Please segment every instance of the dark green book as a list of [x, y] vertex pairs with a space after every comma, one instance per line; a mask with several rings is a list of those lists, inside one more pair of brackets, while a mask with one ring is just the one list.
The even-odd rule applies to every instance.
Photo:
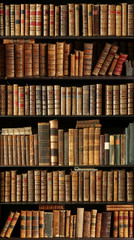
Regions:
[[121, 139], [120, 134], [116, 134], [115, 137], [115, 163], [116, 165], [120, 165], [121, 163]]

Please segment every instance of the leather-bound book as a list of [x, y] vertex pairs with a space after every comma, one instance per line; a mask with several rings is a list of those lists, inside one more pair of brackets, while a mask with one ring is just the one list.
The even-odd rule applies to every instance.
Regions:
[[66, 211], [65, 210], [61, 210], [60, 213], [60, 229], [59, 236], [63, 238], [65, 237], [65, 218], [66, 216], [65, 215]]
[[89, 85], [84, 85], [83, 88], [83, 115], [89, 115]]
[[83, 201], [84, 201], [88, 202], [89, 200], [89, 171], [83, 171]]
[[115, 54], [113, 61], [109, 69], [108, 74], [110, 76], [112, 76], [117, 63], [119, 58], [119, 55], [117, 54]]
[[34, 170], [34, 190], [35, 198], [35, 202], [40, 202], [41, 191], [40, 187], [41, 189], [40, 185], [41, 187], [41, 175], [40, 170]]
[[70, 58], [71, 56], [70, 61], [70, 76], [75, 76], [75, 65], [76, 67], [75, 60], [75, 54], [70, 54]]
[[110, 135], [110, 140], [109, 138], [110, 143], [109, 148], [110, 146], [109, 153], [109, 165], [115, 165], [115, 159], [116, 161], [115, 154], [115, 136], [114, 135]]
[[43, 36], [48, 36], [49, 34], [49, 5], [43, 5]]
[[3, 135], [3, 151], [4, 157], [3, 155], [4, 165], [9, 165], [9, 161], [8, 152], [8, 136], [7, 135]]
[[69, 3], [68, 6], [68, 21], [69, 27], [68, 25], [69, 32], [69, 36], [74, 36], [75, 34], [75, 4], [71, 3]]
[[126, 54], [120, 53], [118, 61], [114, 70], [114, 73], [112, 74], [119, 76], [121, 75], [123, 68], [123, 64], [127, 59], [128, 55]]
[[79, 161], [78, 150], [78, 143], [79, 145], [78, 140], [79, 140], [78, 137], [78, 129], [74, 129], [74, 165], [77, 165], [75, 166], [79, 165]]
[[90, 85], [90, 114], [91, 116], [95, 115], [96, 111], [95, 112], [96, 105], [95, 94], [96, 90], [95, 92], [96, 88], [96, 86], [94, 85]]
[[113, 201], [116, 202], [117, 202], [118, 198], [118, 172], [116, 169], [113, 174], [113, 187], [114, 185], [113, 194]]
[[84, 211], [84, 219], [83, 234], [84, 239], [85, 238], [89, 238], [90, 236], [90, 232], [91, 218], [91, 212], [89, 211]]
[[45, 170], [41, 170], [41, 202], [45, 202], [47, 199], [47, 171]]
[[45, 223], [44, 215], [45, 217], [44, 211], [39, 211], [39, 236], [40, 238], [44, 238], [44, 228], [45, 230], [44, 226], [44, 221]]
[[[82, 202], [84, 197], [83, 191], [84, 187], [83, 182], [84, 178], [83, 174], [84, 176], [84, 172], [80, 171], [79, 173], [78, 180], [78, 201]], [[88, 190], [88, 195], [89, 193], [89, 188]]]
[[71, 210], [66, 210], [66, 217], [65, 215], [66, 220], [65, 218], [66, 223], [66, 227], [65, 234], [66, 232], [65, 237], [69, 237], [70, 230], [69, 232], [70, 228], [70, 222], [71, 214]]
[[[14, 57], [15, 59], [14, 52], [14, 44], [6, 44], [5, 47], [5, 52], [6, 58], [5, 56], [6, 66], [6, 77], [9, 78], [15, 77], [15, 66]], [[9, 63], [10, 61], [10, 65]]]
[[93, 25], [92, 27], [93, 23], [92, 21], [93, 17], [93, 5], [92, 4], [88, 4], [87, 9], [88, 7], [88, 36], [92, 36], [93, 32]]
[[24, 49], [25, 54], [24, 52], [25, 58], [25, 76], [30, 77], [32, 76], [32, 44], [25, 44], [25, 51]]
[[127, 84], [128, 88], [128, 97], [127, 95], [128, 101], [128, 115], [133, 115], [133, 102], [134, 98], [133, 100], [134, 96], [133, 98], [134, 87], [133, 83], [129, 83]]
[[96, 225], [97, 211], [96, 209], [92, 209], [91, 214], [91, 230], [90, 237], [94, 237], [95, 238]]
[[106, 43], [104, 48], [97, 62], [97, 64], [96, 64], [94, 69], [92, 73], [93, 75], [98, 76], [98, 75], [103, 64], [111, 48], [111, 44], [107, 43]]
[[55, 34], [53, 35], [58, 36], [59, 36], [59, 32], [60, 22], [60, 6], [55, 6]]
[[52, 190], [52, 172], [47, 172], [47, 200], [48, 202], [52, 202], [52, 197], [53, 199], [52, 193], [53, 195]]
[[60, 5], [60, 36], [67, 36], [68, 32], [67, 24], [68, 22], [67, 23], [68, 19], [67, 21], [68, 16], [68, 12], [67, 5]]
[[[61, 177], [62, 179], [62, 177], [59, 171], [53, 171], [52, 175], [53, 173], [53, 200], [54, 202], [58, 202], [59, 201], [59, 197], [60, 192], [59, 188], [64, 186], [60, 186], [60, 183], [62, 185]], [[60, 195], [61, 197], [62, 195], [63, 194]]]
[[16, 202], [16, 170], [12, 170], [11, 173], [11, 202]]
[[34, 164], [34, 138], [33, 134], [29, 136], [29, 140], [30, 152], [29, 150], [30, 158], [30, 166], [33, 166]]
[[127, 137], [126, 141], [128, 141], [128, 149], [126, 149], [128, 157], [128, 161], [127, 164], [132, 165], [133, 165], [134, 161], [134, 150], [132, 142], [133, 142], [134, 130], [134, 123], [130, 123], [128, 127], [128, 133], [126, 135], [126, 139]]
[[69, 154], [68, 159], [69, 157], [69, 163], [70, 167], [72, 165], [74, 165], [74, 129], [69, 129], [69, 149], [68, 150]]
[[58, 129], [58, 164], [59, 166], [63, 166], [64, 164], [64, 133], [63, 129]]
[[30, 36], [35, 36], [36, 34], [36, 4], [30, 4]]
[[47, 86], [47, 114], [49, 115], [53, 115], [54, 113], [54, 91], [53, 86]]
[[96, 232], [95, 237], [98, 238], [100, 237], [101, 233], [101, 229], [102, 217], [102, 213], [97, 213], [96, 226]]
[[127, 104], [127, 85], [125, 84], [121, 85], [120, 86], [120, 115], [127, 115], [127, 107], [128, 109]]
[[83, 161], [82, 165], [88, 165], [89, 163], [89, 128], [83, 128]]
[[32, 237], [35, 238], [39, 238], [39, 211], [32, 211]]
[[121, 19], [122, 15], [121, 17], [122, 13], [121, 5], [116, 5], [116, 36], [121, 36], [122, 34], [122, 21], [121, 23], [122, 20]]
[[0, 165], [4, 165], [4, 137], [2, 134], [0, 137]]
[[0, 3], [0, 36], [4, 36], [4, 4], [2, 3]]
[[20, 238], [26, 238], [26, 211], [22, 210], [21, 209], [20, 223]]
[[58, 121], [56, 120], [52, 120], [49, 122], [50, 126], [50, 151], [51, 165], [53, 166], [58, 164]]
[[42, 86], [42, 100], [41, 98], [42, 104], [42, 115], [47, 115], [47, 87], [46, 86]]
[[69, 175], [65, 175], [65, 202], [70, 202], [71, 200], [71, 176]]
[[26, 35], [24, 34], [25, 30], [25, 5], [23, 4], [21, 4], [21, 11], [20, 24], [20, 35], [22, 36]]
[[125, 134], [121, 134], [121, 165], [126, 165], [126, 135]]
[[96, 200], [97, 202], [101, 202], [102, 200], [102, 172], [103, 171], [100, 170], [96, 171], [96, 182], [95, 180], [96, 184], [96, 191], [95, 189], [96, 193]]
[[10, 5], [5, 5], [5, 36], [10, 36]]
[[107, 171], [103, 171], [102, 174], [102, 201], [105, 202], [107, 201]]
[[49, 9], [49, 34], [50, 36], [54, 36], [54, 4], [50, 4], [49, 7], [50, 11]]
[[59, 171], [59, 202], [64, 202], [65, 200], [65, 171], [63, 170], [64, 171]]
[[49, 42], [48, 47], [48, 76], [56, 76], [56, 44], [50, 44]]
[[5, 48], [4, 44], [0, 44], [0, 76], [5, 76]]
[[13, 135], [12, 140], [12, 153], [13, 161], [13, 165], [16, 166], [17, 164], [17, 139], [16, 135]]
[[99, 11], [100, 11], [98, 3], [97, 5], [93, 5], [93, 36], [99, 36], [100, 30], [100, 26], [99, 28], [100, 24]]
[[8, 149], [8, 160], [9, 166], [12, 166], [13, 164], [13, 148], [12, 147], [13, 145], [12, 138], [13, 140], [12, 136], [8, 135], [7, 138], [8, 145], [7, 143], [8, 147], [7, 145]]
[[84, 52], [83, 51], [79, 51], [79, 69], [78, 74], [79, 76], [83, 76], [83, 64], [84, 56]]
[[9, 226], [5, 235], [6, 238], [10, 238], [16, 224], [20, 215], [20, 213], [16, 211], [13, 217]]
[[16, 44], [15, 47], [15, 76], [19, 78], [20, 77], [24, 77], [24, 44]]
[[0, 175], [0, 202], [5, 202], [5, 172], [1, 172]]
[[76, 96], [76, 91], [77, 87], [73, 86], [72, 87], [72, 115], [76, 115], [76, 109], [77, 111], [76, 106], [76, 101], [77, 103]]
[[76, 236], [76, 226], [77, 220], [76, 215], [74, 215], [73, 220], [73, 238], [77, 237]]
[[99, 156], [100, 161], [100, 165], [103, 165], [104, 163], [104, 135], [100, 135], [100, 158]]
[[25, 115], [30, 115], [30, 86], [25, 86], [25, 94], [24, 92], [25, 98], [25, 104], [24, 102], [25, 108]]
[[11, 184], [10, 186], [11, 179], [11, 175], [10, 171], [6, 171], [5, 174], [5, 202], [10, 202], [11, 198]]
[[32, 238], [32, 211], [26, 211], [26, 237], [28, 238]]
[[76, 115], [82, 115], [82, 111], [83, 113], [82, 108], [82, 104], [83, 106], [82, 101], [82, 94], [83, 96], [82, 91], [82, 87], [77, 87], [76, 92]]
[[1, 110], [0, 108], [1, 115], [6, 115], [6, 85], [1, 85], [0, 88], [1, 95], [0, 98], [1, 106]]
[[95, 198], [96, 192], [95, 187], [96, 181], [95, 183], [96, 176], [96, 172], [94, 171], [90, 171], [90, 202], [95, 202]]
[[134, 188], [133, 179], [134, 181], [133, 176], [133, 172], [131, 171], [129, 172], [127, 172], [127, 202], [133, 202], [133, 195], [134, 193], [133, 186]]
[[124, 234], [123, 234], [125, 238], [128, 238], [128, 226], [129, 228], [128, 223], [128, 211], [124, 211], [123, 214], [123, 228]]
[[112, 115], [113, 109], [112, 110], [113, 106], [113, 100], [112, 102], [113, 96], [113, 86], [111, 85], [106, 85], [105, 88], [105, 115]]
[[42, 5], [40, 4], [36, 4], [36, 20], [35, 18], [36, 26], [36, 30], [35, 35], [37, 36], [41, 36], [42, 34]]
[[134, 16], [134, 5], [133, 4], [129, 4], [127, 5], [128, 7], [127, 12], [128, 10], [127, 17], [127, 35], [129, 36], [133, 36], [134, 34], [134, 20], [133, 22]]
[[71, 215], [70, 218], [70, 224], [69, 237], [72, 238], [73, 238], [73, 232], [74, 224], [73, 223], [74, 215]]
[[121, 4], [122, 8], [122, 36], [126, 36], [127, 34], [127, 13], [128, 15], [127, 10], [127, 3], [123, 3]]
[[81, 238], [83, 237], [83, 232], [84, 218], [84, 208], [77, 208], [77, 218], [76, 233], [76, 237]]
[[78, 137], [79, 141], [79, 145], [78, 149], [79, 153], [78, 152], [79, 160], [79, 165], [81, 166], [83, 163], [83, 130], [81, 129], [79, 129], [79, 136]]
[[82, 35], [84, 36], [88, 36], [88, 16], [87, 5], [88, 4], [84, 3], [82, 5]]
[[124, 234], [123, 230], [124, 232], [124, 228], [123, 224], [124, 226], [123, 221], [123, 211], [119, 211], [119, 238], [121, 238], [125, 235]]
[[116, 238], [118, 237], [119, 225], [119, 221], [118, 217], [119, 213], [118, 211], [114, 211], [113, 222], [113, 237]]
[[125, 196], [127, 188], [126, 190], [125, 188], [125, 170], [123, 169], [124, 170], [119, 170], [118, 173], [118, 181], [117, 179], [118, 183], [118, 201], [120, 202], [121, 201], [125, 201], [126, 199], [126, 194]]
[[42, 115], [42, 86], [40, 85], [36, 85], [35, 88], [35, 92], [36, 102], [35, 106], [36, 110], [36, 115]]
[[92, 67], [93, 50], [93, 44], [91, 43], [84, 43], [84, 59], [83, 68], [83, 72], [84, 76], [89, 76], [91, 75]]
[[89, 165], [93, 165], [94, 163], [94, 146], [95, 132], [95, 128], [94, 127], [90, 127], [89, 130]]
[[65, 106], [66, 110], [66, 115], [71, 115], [71, 87], [66, 87], [66, 108]]
[[64, 53], [64, 42], [57, 42], [56, 45], [56, 76], [63, 76], [63, 67]]
[[72, 182], [72, 189], [71, 187], [72, 191], [72, 202], [76, 201], [74, 202], [78, 201], [78, 172], [74, 171], [71, 172]]
[[38, 123], [38, 136], [39, 152], [39, 165], [50, 165], [50, 159], [49, 154], [50, 156], [49, 143], [49, 123]]
[[22, 115], [20, 116], [24, 115], [24, 86], [18, 86], [18, 115]]
[[64, 46], [64, 76], [65, 76], [69, 75], [70, 65], [69, 67], [70, 57], [71, 47], [71, 43], [65, 43]]
[[1, 232], [0, 235], [2, 238], [6, 236], [5, 235], [9, 227], [14, 215], [14, 212], [10, 211], [10, 212], [7, 219]]
[[100, 165], [100, 137], [101, 129], [99, 128], [95, 128], [94, 144], [94, 164], [96, 165]]
[[21, 202], [21, 198], [22, 194], [21, 195], [22, 189], [22, 183], [21, 178], [22, 180], [22, 175], [20, 174], [18, 175], [17, 173], [16, 178], [16, 191], [17, 189], [16, 194], [16, 202]]
[[107, 36], [108, 34], [108, 21], [107, 23], [108, 19], [108, 5], [106, 4], [100, 4], [100, 36]]
[[69, 165], [69, 133], [68, 132], [64, 132], [64, 165], [66, 165], [64, 166]]
[[15, 4], [10, 4], [10, 35], [13, 36], [15, 35]]
[[112, 213], [110, 212], [103, 212], [102, 215], [102, 219], [101, 232], [101, 236], [99, 237], [110, 238], [110, 233], [111, 225], [111, 221]]
[[80, 21], [79, 16], [80, 18], [79, 14], [80, 10], [80, 5], [79, 4], [75, 4], [74, 7], [74, 27], [75, 29], [74, 34], [75, 36], [79, 36], [80, 34]]
[[108, 5], [108, 35], [111, 36], [115, 36], [116, 34], [116, 5], [114, 4], [110, 5]]
[[18, 115], [18, 84], [14, 84], [13, 87], [13, 115]]
[[119, 85], [113, 85], [113, 115], [119, 115], [120, 113], [120, 97], [119, 93], [120, 87]]
[[29, 170], [28, 173], [28, 202], [34, 202], [34, 171], [33, 170]]
[[133, 211], [129, 211], [129, 223], [128, 236], [129, 238], [133, 237], [133, 221], [134, 215]]
[[23, 173], [22, 176], [22, 202], [27, 202], [28, 198], [28, 174], [27, 173]]
[[45, 212], [45, 232], [44, 237], [47, 238], [52, 238], [53, 236], [53, 212]]
[[108, 165], [109, 163], [109, 151], [110, 153], [109, 148], [110, 143], [109, 140], [109, 136], [110, 138], [109, 134], [104, 134], [105, 138], [104, 149], [104, 165]]
[[61, 102], [61, 115], [66, 115], [66, 87], [62, 87], [61, 85], [61, 98], [60, 96]]
[[29, 36], [30, 32], [30, 4], [25, 4], [25, 36]]
[[[30, 164], [30, 146], [29, 142], [30, 138], [29, 136], [25, 136], [25, 157], [26, 165], [29, 166]], [[17, 160], [16, 159], [16, 161], [17, 161]]]
[[108, 171], [107, 174], [107, 200], [108, 202], [112, 202], [113, 200], [113, 171]]
[[47, 75], [47, 46], [48, 48], [47, 43], [40, 43], [39, 48], [39, 72], [40, 74], [38, 75], [45, 76]]
[[53, 237], [59, 237], [60, 225], [60, 210], [53, 210]]
[[116, 134], [115, 137], [115, 154], [116, 164], [119, 165], [121, 164], [121, 135], [120, 134]]

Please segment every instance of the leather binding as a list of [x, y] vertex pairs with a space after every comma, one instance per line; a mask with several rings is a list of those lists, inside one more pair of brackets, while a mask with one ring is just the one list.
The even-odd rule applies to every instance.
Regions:
[[85, 238], [89, 238], [90, 236], [90, 232], [91, 218], [91, 212], [89, 211], [84, 211], [84, 219], [83, 234], [84, 239]]
[[102, 217], [102, 213], [97, 213], [96, 227], [96, 237], [100, 237], [101, 231], [101, 227]]
[[70, 71], [69, 72], [70, 68], [69, 63], [70, 57], [71, 47], [71, 43], [65, 43], [64, 46], [64, 70], [63, 68], [64, 72], [64, 76], [68, 76]]
[[36, 4], [30, 4], [30, 36], [35, 36], [36, 34]]
[[124, 237], [127, 238], [128, 238], [128, 211], [123, 211], [123, 225]]
[[35, 88], [36, 94], [35, 92], [36, 102], [36, 107], [35, 105], [36, 111], [36, 115], [42, 115], [42, 86], [40, 85], [36, 85]]
[[94, 144], [94, 165], [100, 165], [100, 137], [101, 129], [99, 128], [95, 128]]
[[59, 237], [60, 223], [60, 211], [58, 210], [53, 210], [53, 237]]
[[2, 3], [0, 3], [0, 36], [4, 36], [4, 4]]
[[13, 36], [15, 35], [15, 4], [10, 4], [10, 35]]
[[102, 200], [102, 172], [103, 171], [100, 170], [96, 171], [96, 182], [95, 180], [96, 184], [96, 202], [101, 202]]
[[79, 163], [78, 159], [79, 161], [78, 157], [79, 159], [78, 152], [78, 140], [79, 142], [78, 135], [78, 129], [74, 129], [74, 164], [75, 166], [79, 165], [78, 161]]
[[83, 171], [83, 201], [84, 201], [88, 202], [89, 200], [89, 171]]
[[78, 149], [79, 153], [78, 152], [79, 160], [79, 164], [81, 167], [83, 160], [83, 130], [81, 129], [79, 129], [79, 136], [78, 137], [79, 141], [79, 145]]
[[35, 19], [36, 25], [36, 34], [34, 35], [38, 36], [41, 36], [42, 34], [42, 5], [40, 4], [36, 4], [36, 21]]
[[133, 98], [134, 87], [133, 83], [129, 83], [127, 84], [128, 88], [128, 115], [133, 115], [133, 106], [134, 96]]
[[113, 237], [116, 238], [118, 237], [119, 225], [118, 220], [119, 222], [118, 218], [119, 212], [118, 211], [114, 211], [113, 221], [114, 219], [113, 224]]
[[45, 202], [47, 199], [47, 171], [45, 170], [41, 170], [41, 202]]
[[60, 19], [60, 6], [55, 6], [55, 36], [59, 36], [59, 31], [60, 21], [59, 17]]
[[103, 171], [102, 174], [102, 201], [105, 202], [106, 202], [107, 198], [107, 171]]
[[96, 172], [94, 171], [90, 171], [90, 202], [95, 202], [95, 186]]
[[95, 239], [96, 222], [97, 212], [97, 210], [96, 209], [92, 209], [91, 214], [91, 230], [90, 237], [94, 237]]
[[104, 163], [104, 135], [100, 135], [100, 165], [103, 165]]
[[65, 178], [65, 202], [70, 202], [71, 200], [71, 180], [70, 175], [67, 175], [66, 173]]
[[61, 176], [60, 177], [60, 172], [58, 171], [53, 171], [52, 175], [53, 173], [53, 200], [54, 202], [58, 202], [59, 201], [60, 187], [60, 182], [61, 184], [63, 183], [59, 181], [59, 179]]
[[22, 115], [20, 116], [24, 115], [24, 86], [19, 86], [18, 89], [18, 115]]
[[95, 112], [96, 108], [95, 110], [96, 106], [95, 94], [96, 90], [96, 85], [90, 85], [90, 116], [92, 116], [96, 114], [96, 110]]
[[122, 36], [126, 36], [127, 34], [127, 3], [123, 3], [121, 4], [122, 8]]
[[47, 87], [46, 86], [42, 86], [42, 115], [47, 115]]
[[124, 229], [123, 224], [124, 226], [123, 221], [123, 211], [119, 211], [119, 238], [123, 237], [124, 236], [123, 231]]
[[64, 53], [64, 42], [57, 42], [56, 45], [56, 76], [63, 76], [63, 67]]
[[68, 13], [67, 5], [60, 5], [60, 36], [67, 36], [68, 32], [68, 29], [67, 26], [68, 28], [67, 23], [67, 11]]
[[28, 173], [28, 202], [33, 202], [34, 200], [34, 171], [33, 170], [29, 170]]
[[126, 138], [125, 134], [121, 134], [121, 165], [126, 165], [126, 146], [125, 148], [126, 144]]
[[114, 147], [115, 143], [115, 136], [114, 135], [110, 135], [110, 145], [109, 158], [109, 165], [115, 165], [115, 145]]
[[72, 189], [71, 187], [72, 191], [72, 202], [74, 202], [78, 201], [78, 172], [74, 171], [71, 172], [72, 184]]
[[64, 164], [65, 166], [69, 165], [69, 133], [68, 132], [64, 132]]
[[39, 211], [39, 236], [40, 238], [44, 238], [44, 220], [45, 222], [44, 215], [44, 211]]
[[71, 115], [71, 87], [66, 87], [66, 115]]
[[49, 143], [49, 123], [38, 123], [38, 135], [39, 157], [39, 165], [50, 165], [50, 161], [49, 154], [50, 156]]
[[68, 6], [68, 24], [69, 32], [69, 36], [74, 36], [75, 34], [75, 4], [71, 3], [69, 3]]
[[9, 165], [8, 152], [8, 137], [9, 136], [5, 135], [3, 137], [3, 144], [4, 148], [3, 146], [4, 152], [3, 150], [4, 154], [4, 165]]
[[43, 36], [48, 36], [49, 34], [49, 5], [43, 5]]
[[25, 76], [30, 77], [32, 76], [32, 44], [25, 44], [25, 51], [24, 49], [25, 54], [24, 52], [25, 60], [24, 59], [25, 62]]
[[32, 238], [32, 211], [26, 211], [26, 234], [27, 238]]
[[77, 218], [76, 220], [76, 215], [74, 215], [73, 222], [73, 236], [75, 239], [76, 235], [76, 224]]
[[115, 54], [113, 61], [109, 69], [108, 74], [110, 76], [112, 76], [117, 63], [119, 58], [119, 55]]
[[[14, 52], [14, 44], [6, 44], [5, 46], [5, 50], [6, 58], [5, 56], [6, 66], [6, 77], [8, 78], [12, 77], [11, 78], [15, 77], [15, 72], [14, 57], [15, 59]], [[10, 61], [10, 65], [9, 63]]]
[[16, 166], [17, 164], [17, 139], [16, 135], [13, 135], [12, 144], [14, 145], [12, 146], [13, 152], [13, 165]]
[[108, 238], [110, 237], [110, 233], [111, 221], [112, 213], [110, 212], [103, 212], [102, 214], [102, 218], [101, 233], [101, 237]]
[[76, 237], [81, 238], [83, 237], [83, 231], [84, 217], [84, 208], [77, 208], [77, 214], [76, 219], [77, 217], [76, 233]]
[[30, 115], [30, 87], [29, 86], [25, 86], [25, 94], [24, 92], [25, 98], [25, 104], [24, 102], [25, 108], [25, 115]]
[[35, 198], [35, 202], [40, 202], [41, 191], [40, 187], [41, 183], [41, 179], [40, 170], [35, 170], [34, 173], [34, 190]]
[[133, 4], [129, 4], [127, 5], [128, 7], [127, 22], [128, 26], [127, 24], [127, 32], [128, 36], [133, 36], [134, 34], [134, 20], [133, 22], [134, 16], [134, 5]]
[[63, 129], [58, 129], [58, 164], [59, 166], [63, 166], [64, 164], [63, 165], [64, 157], [64, 134]]
[[93, 165], [94, 163], [94, 146], [95, 132], [95, 128], [94, 127], [90, 127], [89, 130], [89, 165]]
[[[83, 200], [83, 172], [81, 171], [79, 172], [78, 181], [78, 201], [82, 202]], [[81, 163], [81, 165], [82, 165], [82, 164]]]
[[39, 211], [33, 211], [32, 214], [32, 234], [33, 238], [39, 238]]
[[71, 215], [70, 220], [70, 232], [69, 230], [70, 234], [69, 233], [70, 236], [68, 237], [73, 238], [73, 226], [74, 224], [73, 223], [74, 215]]
[[1, 172], [0, 175], [0, 202], [5, 202], [5, 172]]
[[1, 107], [0, 112], [1, 115], [6, 115], [6, 85], [1, 85], [0, 88], [1, 95], [0, 98]]
[[108, 5], [106, 4], [100, 4], [100, 36], [107, 36], [108, 34]]
[[2, 230], [0, 234], [1, 237], [5, 237], [5, 235], [9, 227], [14, 215], [14, 212], [10, 211], [10, 212], [6, 221]]
[[53, 195], [52, 188], [52, 172], [47, 172], [47, 200], [48, 202], [52, 202]]
[[79, 14], [80, 8], [79, 4], [75, 4], [74, 7], [74, 27], [75, 29], [74, 34], [75, 36], [79, 36], [80, 34], [80, 19]]
[[102, 84], [96, 84], [96, 115], [102, 115]]
[[78, 89], [74, 86], [72, 86], [72, 115], [76, 115], [76, 89]]
[[20, 221], [20, 238], [26, 238], [26, 211], [21, 210]]
[[45, 212], [45, 232], [44, 237], [47, 238], [52, 238], [53, 236], [53, 212]]
[[108, 145], [110, 145], [109, 138], [109, 134], [104, 134], [105, 139], [104, 148], [104, 165], [108, 165], [109, 163], [109, 150], [110, 146]]
[[16, 211], [13, 217], [9, 226], [5, 235], [5, 237], [10, 238], [13, 230], [17, 222], [20, 215], [20, 213]]
[[30, 161], [29, 163], [30, 159], [29, 161], [30, 157], [30, 153], [29, 142], [30, 137], [29, 136], [25, 136], [25, 150], [26, 148], [25, 155], [26, 160], [25, 158], [26, 161], [26, 165], [30, 165]]
[[120, 55], [117, 63], [114, 71], [114, 75], [120, 76], [122, 72], [123, 68], [123, 64], [127, 59], [128, 55], [126, 54], [120, 53]]
[[87, 5], [88, 4], [84, 3], [82, 5], [82, 34], [83, 36], [87, 36], [88, 34], [88, 16]]
[[79, 51], [77, 50], [75, 50], [75, 75], [78, 76], [79, 74]]
[[33, 76], [39, 76], [39, 44], [33, 44], [33, 55], [32, 53], [33, 57], [33, 62], [32, 60], [33, 64]]
[[116, 164], [119, 165], [121, 164], [121, 138], [120, 134], [116, 134], [115, 137], [115, 154]]
[[22, 202], [27, 202], [28, 198], [28, 193], [27, 195], [28, 191], [28, 174], [27, 173], [23, 173], [22, 176]]
[[89, 85], [84, 85], [83, 88], [83, 115], [89, 115]]
[[23, 36], [24, 36], [24, 32], [25, 30], [24, 31], [25, 25], [25, 6], [26, 5], [22, 4], [20, 6], [20, 35]]
[[92, 4], [88, 4], [87, 6], [88, 10], [88, 36], [92, 36], [93, 32], [93, 22], [92, 24], [93, 13], [92, 8], [93, 10], [93, 5]]
[[42, 76], [46, 76], [47, 74], [47, 47], [48, 47], [46, 43], [40, 43], [39, 46], [39, 75]]
[[49, 9], [49, 34], [50, 36], [54, 36], [54, 4], [50, 4], [49, 7], [50, 11]]
[[5, 5], [5, 36], [10, 36], [10, 5]]
[[72, 165], [74, 165], [74, 129], [69, 129], [69, 148], [68, 153], [69, 151], [69, 157], [68, 155], [69, 159], [69, 163], [70, 167]]
[[112, 202], [113, 198], [113, 171], [109, 171], [111, 172], [107, 172], [107, 200], [108, 202]]
[[99, 12], [100, 12], [99, 5], [97, 4], [95, 5], [93, 5], [93, 36], [99, 36], [100, 32], [100, 28], [99, 25], [100, 27], [100, 23]]
[[53, 115], [54, 113], [54, 99], [53, 90], [53, 86], [47, 86], [47, 115]]
[[56, 120], [52, 120], [49, 122], [50, 126], [50, 151], [51, 161], [51, 165], [53, 166], [58, 164], [58, 121]]
[[65, 238], [65, 210], [61, 210], [60, 213], [60, 224], [61, 222], [60, 227], [60, 232], [59, 236], [63, 238], [64, 236]]
[[89, 161], [89, 128], [83, 128], [83, 161], [82, 165], [88, 165]]
[[7, 139], [8, 143], [8, 156], [9, 166], [12, 166], [13, 164], [13, 155], [12, 142], [12, 136], [8, 135]]
[[122, 21], [121, 17], [122, 19], [122, 10], [121, 5], [116, 5], [116, 36], [121, 36], [122, 34], [122, 22], [120, 21]]
[[113, 196], [113, 201], [116, 202], [117, 202], [118, 198], [118, 172], [116, 169], [114, 172], [113, 180], [114, 184], [113, 182], [114, 185]]
[[82, 115], [82, 111], [83, 113], [82, 108], [82, 87], [77, 87], [76, 92], [76, 115]]
[[126, 200], [125, 193], [126, 192], [125, 189], [125, 170], [123, 169], [124, 170], [119, 170], [118, 173], [118, 201], [120, 202], [121, 201], [125, 201]]
[[120, 85], [120, 115], [127, 115], [127, 85], [126, 84], [122, 85], [124, 84]]
[[70, 227], [70, 222], [71, 214], [71, 210], [66, 210], [66, 211], [65, 215], [66, 213], [65, 219], [66, 223], [66, 227], [65, 234], [66, 232], [65, 237], [69, 237], [70, 235], [69, 236], [70, 231], [69, 233]]
[[0, 149], [0, 164], [3, 165], [4, 165], [4, 138], [2, 134], [0, 137], [0, 146], [1, 144]]
[[133, 193], [134, 195], [133, 188], [134, 187], [133, 180], [134, 180], [133, 173], [132, 171], [128, 172], [127, 173], [127, 202], [133, 202]]
[[91, 43], [84, 43], [84, 57], [83, 70], [84, 76], [89, 76], [91, 75], [92, 67], [93, 50], [93, 44]]
[[16, 170], [12, 170], [10, 174], [11, 174], [11, 202], [16, 202]]
[[134, 215], [133, 211], [129, 211], [129, 226], [128, 235], [129, 239], [131, 237], [133, 237], [133, 217], [134, 219], [133, 213]]
[[116, 34], [116, 5], [112, 4], [113, 5], [108, 5], [108, 35], [111, 36], [115, 36]]
[[21, 200], [21, 197], [22, 193], [21, 195], [22, 189], [22, 185], [21, 185], [22, 183], [21, 176], [22, 178], [21, 173], [19, 176], [17, 173], [16, 178], [16, 191], [17, 189], [16, 194], [16, 202], [21, 202], [22, 198]]
[[120, 86], [118, 85], [113, 85], [113, 115], [119, 115], [120, 113], [120, 104], [119, 106], [120, 102], [120, 98], [119, 94]]
[[24, 44], [16, 44], [15, 47], [15, 75], [17, 78], [22, 77], [20, 78], [24, 77]]
[[18, 115], [18, 84], [14, 84], [13, 87], [13, 115]]
[[4, 44], [0, 44], [0, 76], [5, 76], [5, 48]]
[[75, 76], [75, 65], [76, 67], [75, 60], [75, 54], [70, 54], [71, 59], [70, 62], [70, 76]]
[[35, 90], [35, 85], [30, 85], [30, 115], [35, 115], [36, 112], [35, 111], [36, 95], [36, 90], [35, 92], [36, 88]]
[[96, 64], [94, 69], [92, 73], [93, 75], [98, 76], [98, 75], [105, 60], [110, 50], [112, 45], [108, 43], [106, 43], [104, 48], [98, 60], [97, 64]]
[[113, 86], [111, 85], [106, 85], [105, 88], [105, 115], [112, 115], [113, 111], [112, 112], [113, 108], [113, 103], [112, 99], [113, 95]]
[[61, 85], [61, 115], [66, 115], [66, 87], [62, 87]]
[[30, 4], [25, 4], [25, 36], [29, 36], [30, 34]]
[[56, 44], [48, 44], [48, 76], [56, 76]]
[[64, 202], [65, 200], [65, 171], [63, 170], [64, 171], [59, 171], [59, 202]]

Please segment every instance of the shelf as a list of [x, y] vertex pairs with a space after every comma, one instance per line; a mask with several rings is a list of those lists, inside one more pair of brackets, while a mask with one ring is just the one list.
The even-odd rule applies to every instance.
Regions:
[[[44, 238], [42, 239], [53, 240], [51, 239], [60, 240], [64, 240], [62, 239], [69, 240], [83, 240], [81, 239], [86, 240], [109, 240], [107, 239], [111, 240], [115, 239], [116, 240], [128, 240], [126, 239], [130, 240], [134, 240], [134, 238], [112, 238], [114, 237], [106, 238], [73, 238], [59, 237], [61, 238], [56, 237], [54, 238]], [[10, 237], [10, 240], [21, 240], [24, 238], [15, 237]], [[25, 238], [25, 239], [29, 240], [40, 239], [42, 238]], [[1, 238], [4, 239], [8, 239], [6, 238]]]
[[0, 205], [95, 205], [93, 206], [98, 205], [130, 205], [134, 204], [134, 202], [6, 202], [6, 203], [4, 202], [2, 203], [0, 203]]

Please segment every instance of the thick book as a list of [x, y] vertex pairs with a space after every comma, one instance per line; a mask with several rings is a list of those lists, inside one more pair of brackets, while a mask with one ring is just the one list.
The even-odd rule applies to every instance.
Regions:
[[111, 221], [112, 213], [110, 212], [103, 212], [102, 215], [102, 220], [101, 231], [101, 235], [100, 236], [105, 238], [109, 238], [110, 236]]
[[81, 238], [83, 237], [83, 232], [84, 218], [84, 208], [77, 208], [77, 222], [76, 233], [76, 237]]
[[38, 138], [39, 144], [38, 142], [39, 146], [39, 165], [50, 165], [50, 153], [49, 132], [49, 123], [38, 123]]

